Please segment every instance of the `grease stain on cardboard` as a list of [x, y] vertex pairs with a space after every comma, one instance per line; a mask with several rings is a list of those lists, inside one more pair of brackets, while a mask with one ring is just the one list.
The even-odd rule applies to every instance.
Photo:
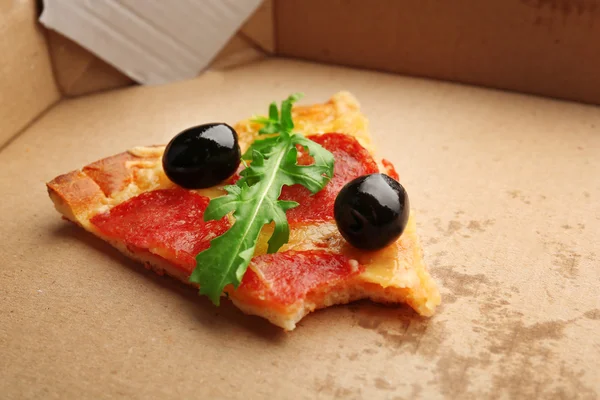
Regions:
[[[584, 371], [575, 365], [556, 364], [551, 360], [557, 360], [558, 344], [566, 338], [566, 330], [579, 319], [555, 319], [527, 322], [523, 313], [518, 307], [520, 292], [515, 286], [506, 286], [482, 274], [465, 274], [458, 266], [445, 265], [433, 269], [437, 278], [455, 299], [469, 298], [469, 302], [478, 304], [478, 312], [472, 322], [472, 329], [481, 343], [477, 347], [483, 349], [475, 354], [461, 352], [454, 346], [448, 346], [452, 321], [441, 320], [443, 313], [430, 319], [420, 317], [408, 309], [396, 310], [379, 306], [369, 306], [357, 308], [352, 312], [358, 326], [376, 333], [382, 338], [384, 347], [381, 351], [391, 358], [407, 354], [412, 354], [428, 359], [436, 378], [427, 384], [438, 387], [442, 395], [453, 398], [473, 399], [503, 395], [513, 398], [551, 398], [556, 397], [571, 398], [579, 395], [591, 397], [596, 393], [584, 383]], [[486, 391], [475, 385], [473, 380], [483, 370], [488, 371], [492, 385]], [[591, 320], [600, 320], [600, 309], [586, 311], [580, 318]], [[388, 381], [375, 382], [379, 389], [386, 390]], [[561, 371], [560, 376], [554, 376], [557, 368]], [[371, 351], [362, 351], [367, 354], [375, 354]]]

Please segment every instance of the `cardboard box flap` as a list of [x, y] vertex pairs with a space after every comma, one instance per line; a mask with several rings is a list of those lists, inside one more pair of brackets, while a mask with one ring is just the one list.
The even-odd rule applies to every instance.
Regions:
[[[70, 96], [76, 96], [126, 86], [132, 84], [133, 80], [77, 43], [55, 31], [48, 30], [48, 43], [52, 58], [57, 83], [63, 95]], [[258, 60], [275, 52], [273, 12], [273, 0], [265, 0], [248, 19], [240, 29], [224, 46], [210, 62], [210, 69], [218, 69], [227, 68]]]
[[48, 45], [51, 51], [52, 61], [57, 83], [62, 94], [68, 96], [77, 96], [100, 91], [118, 88], [133, 84], [133, 80], [68, 38], [52, 30], [47, 30]]
[[147, 1], [142, 3], [126, 0], [88, 3], [63, 0], [47, 0], [40, 21], [47, 27], [53, 29], [78, 42], [136, 81], [145, 84], [156, 84], [192, 78], [202, 71], [259, 5], [261, 0], [247, 0], [243, 2], [214, 0], [200, 2], [191, 0], [174, 3], [158, 1]]

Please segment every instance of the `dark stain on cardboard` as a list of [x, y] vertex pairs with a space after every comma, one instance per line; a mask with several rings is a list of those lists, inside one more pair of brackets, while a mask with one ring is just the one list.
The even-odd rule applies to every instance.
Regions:
[[448, 251], [443, 250], [441, 251], [440, 251], [434, 254], [435, 257], [443, 257], [447, 255], [448, 255]]
[[453, 220], [448, 223], [446, 230], [437, 228], [446, 236], [450, 236], [457, 232], [462, 228], [462, 224], [461, 222], [456, 220]]
[[462, 297], [471, 296], [476, 296], [480, 286], [483, 285], [491, 285], [491, 283], [484, 274], [468, 274], [459, 272], [455, 266], [439, 266], [431, 269], [435, 274], [436, 278], [442, 282], [443, 287], [448, 289], [456, 296]]
[[471, 357], [462, 356], [452, 349], [450, 349], [437, 361], [436, 365], [437, 375], [436, 380], [430, 383], [439, 385], [442, 393], [448, 398], [465, 398], [469, 390], [470, 380], [468, 376], [469, 369], [478, 365], [478, 358], [473, 356]]
[[514, 199], [518, 198], [521, 194], [522, 193], [518, 190], [510, 190], [512, 191], [507, 191], [507, 193], [510, 197]]
[[579, 274], [580, 261], [582, 256], [571, 248], [566, 244], [562, 242], [552, 241], [544, 241], [544, 245], [552, 255], [552, 264], [560, 275], [568, 279], [575, 279]]
[[482, 221], [478, 221], [472, 220], [468, 223], [467, 228], [468, 229], [473, 232], [485, 232], [487, 228], [494, 225], [495, 221], [494, 219], [489, 219]]
[[354, 314], [358, 326], [376, 332], [383, 341], [384, 350], [390, 358], [403, 353], [413, 354], [417, 353], [429, 359], [435, 357], [440, 346], [446, 338], [445, 321], [422, 317], [408, 307], [384, 307], [372, 304], [366, 304], [359, 313]]
[[580, 231], [583, 231], [585, 228], [585, 224], [579, 223], [575, 226], [567, 224], [561, 225], [561, 228], [568, 230], [576, 229]]
[[573, 279], [577, 277], [579, 272], [579, 263], [581, 256], [569, 250], [565, 253], [561, 252], [553, 254], [555, 258], [554, 265], [559, 267], [559, 271], [565, 278]]
[[595, 309], [585, 312], [583, 315], [585, 318], [593, 320], [600, 320], [600, 309]]
[[[441, 393], [448, 398], [474, 399], [491, 397], [526, 398], [554, 398], [558, 394], [564, 398], [573, 398], [584, 394], [593, 399], [593, 389], [586, 386], [583, 380], [584, 371], [577, 369], [576, 364], [572, 366], [560, 365], [561, 374], [556, 376], [556, 351], [561, 341], [565, 339], [567, 330], [577, 319], [563, 320], [559, 319], [527, 323], [523, 313], [515, 306], [516, 302], [512, 298], [519, 295], [519, 289], [514, 286], [506, 286], [485, 276], [478, 274], [470, 276], [458, 271], [458, 267], [444, 266], [436, 270], [446, 288], [479, 303], [479, 314], [471, 322], [471, 330], [476, 334], [477, 348], [482, 349], [475, 354], [468, 352], [459, 353], [459, 347], [448, 348], [444, 337], [438, 338], [439, 345], [436, 349], [435, 379], [429, 384], [437, 385]], [[492, 376], [492, 385], [487, 390], [481, 391], [475, 389], [471, 382], [471, 377], [490, 369]], [[600, 319], [600, 310], [591, 310], [582, 315], [589, 319]], [[418, 353], [422, 352], [429, 338], [422, 338]], [[431, 321], [426, 336], [430, 335], [437, 322]], [[442, 329], [438, 334], [446, 335]]]
[[387, 390], [393, 390], [394, 388], [392, 384], [387, 380], [386, 379], [381, 377], [377, 377], [374, 382], [376, 388], [377, 387], [378, 389]]
[[436, 252], [436, 253], [432, 255], [431, 260], [429, 263], [432, 267], [440, 265], [441, 262], [444, 257], [448, 255], [448, 252], [443, 250], [443, 251]]
[[510, 197], [510, 198], [519, 200], [525, 204], [529, 205], [532, 203], [531, 202], [528, 197], [523, 194], [520, 190], [509, 190], [511, 191], [507, 191], [507, 193]]
[[480, 354], [470, 362], [484, 369], [492, 356], [494, 360], [493, 365], [500, 371], [493, 376], [491, 393], [502, 393], [510, 398], [552, 398], [556, 390], [564, 392], [564, 398], [572, 398], [582, 393], [590, 393], [591, 389], [583, 385], [581, 372], [562, 365], [560, 376], [555, 376], [556, 365], [552, 365], [558, 343], [565, 338], [567, 327], [576, 321], [576, 319], [543, 321], [527, 324], [522, 313], [511, 306], [511, 302], [505, 299], [510, 296], [510, 292], [489, 291], [484, 294], [480, 308], [480, 320], [472, 322], [482, 329], [482, 338], [488, 343], [484, 346], [489, 354]]
[[[490, 354], [493, 356], [495, 365], [499, 366], [500, 372], [493, 376], [491, 392], [507, 394], [509, 398], [549, 398], [555, 390], [562, 390], [568, 399], [580, 393], [581, 389], [589, 391], [583, 384], [580, 373], [562, 366], [560, 377], [556, 377], [551, 373], [552, 369], [548, 361], [554, 357], [556, 343], [565, 336], [565, 329], [573, 320], [561, 320], [547, 321], [526, 325], [522, 320], [522, 316], [507, 310], [503, 318], [494, 319], [487, 321], [487, 337], [489, 354], [483, 359], [480, 354], [476, 359], [469, 360], [469, 365], [476, 365], [484, 368]], [[552, 388], [552, 383], [556, 383], [559, 388]], [[543, 385], [539, 385], [540, 379], [545, 381]], [[573, 382], [572, 377], [578, 377]], [[571, 377], [565, 381], [566, 376]]]
[[335, 393], [334, 392], [336, 398], [350, 398], [350, 396], [355, 396], [352, 398], [357, 398], [358, 394], [360, 391], [360, 389], [353, 389], [341, 387], [337, 387], [339, 388], [336, 388]]
[[314, 387], [317, 393], [323, 395], [332, 396], [336, 398], [360, 398], [362, 391], [360, 387], [353, 388], [341, 386], [336, 380], [335, 376], [329, 372], [324, 378], [318, 378], [315, 380]]
[[452, 294], [444, 294], [443, 299], [444, 304], [450, 304], [455, 303], [458, 299], [458, 297], [456, 295]]
[[484, 232], [484, 230], [481, 225], [478, 221], [470, 221], [467, 227], [469, 230], [474, 231]]
[[425, 239], [425, 244], [427, 245], [431, 245], [436, 244], [440, 241], [438, 240], [440, 239], [433, 237], [426, 240]]
[[383, 321], [382, 319], [368, 318], [358, 319], [358, 325], [363, 328], [368, 329], [377, 329], [379, 326]]
[[[488, 219], [481, 221], [472, 220], [467, 223], [464, 223], [457, 219], [451, 220], [445, 226], [442, 222], [440, 218], [434, 218], [433, 224], [440, 234], [446, 237], [450, 237], [457, 234], [464, 238], [471, 238], [470, 234], [464, 232], [462, 228], [466, 228], [471, 233], [478, 233], [485, 232], [487, 227], [492, 226], [496, 221], [492, 219]], [[436, 244], [439, 243], [440, 239], [433, 236], [425, 241], [426, 245]], [[457, 218], [461, 216], [464, 212], [458, 211], [454, 213]]]

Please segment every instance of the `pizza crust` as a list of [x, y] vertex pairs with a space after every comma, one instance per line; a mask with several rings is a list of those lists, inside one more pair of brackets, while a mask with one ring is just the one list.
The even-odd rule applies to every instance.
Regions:
[[[283, 249], [308, 250], [320, 240], [326, 241], [327, 246], [365, 266], [365, 271], [349, 282], [323, 292], [312, 292], [302, 301], [284, 310], [274, 310], [259, 304], [250, 303], [239, 297], [232, 288], [225, 288], [236, 307], [249, 314], [258, 315], [287, 330], [292, 330], [305, 315], [317, 309], [367, 298], [380, 303], [407, 303], [420, 314], [426, 316], [432, 315], [440, 301], [438, 289], [426, 270], [412, 212], [406, 230], [398, 241], [387, 248], [377, 252], [365, 253], [352, 248], [341, 237], [334, 224], [323, 224], [316, 230], [305, 232], [303, 237], [301, 230], [293, 230], [290, 242]], [[90, 223], [90, 219], [96, 214], [108, 211], [114, 206], [147, 191], [169, 188], [175, 186], [166, 176], [162, 168], [162, 156], [165, 146], [135, 147], [137, 148], [92, 163], [81, 169], [57, 177], [47, 184], [48, 191], [57, 211], [66, 218], [111, 244], [125, 255], [142, 263], [160, 274], [166, 274], [189, 284], [186, 274], [163, 257], [145, 250], [128, 248], [123, 242], [106, 237]], [[341, 132], [353, 136], [373, 154], [374, 150], [368, 131], [368, 124], [361, 112], [357, 101], [346, 91], [335, 95], [327, 103], [308, 106], [295, 106], [293, 112], [296, 131], [303, 133]], [[235, 125], [241, 147], [244, 151], [255, 138], [260, 127], [248, 119]], [[195, 191], [212, 199], [223, 194], [221, 185], [213, 188]], [[386, 170], [380, 163], [380, 170]]]

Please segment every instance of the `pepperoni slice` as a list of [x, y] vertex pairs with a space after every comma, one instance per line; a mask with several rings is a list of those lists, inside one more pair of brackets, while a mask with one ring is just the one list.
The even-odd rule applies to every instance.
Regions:
[[216, 221], [204, 221], [203, 216], [210, 199], [192, 192], [181, 188], [148, 191], [112, 208], [109, 212], [94, 216], [90, 221], [101, 233], [106, 236], [124, 241], [127, 246], [145, 250], [160, 250], [160, 256], [165, 257], [190, 275], [196, 264], [195, 255], [208, 248], [211, 240], [227, 231], [231, 225], [226, 218]]
[[[337, 133], [329, 133], [320, 135], [315, 135], [308, 137], [331, 152], [335, 159], [334, 175], [331, 181], [317, 194], [313, 195], [304, 187], [300, 185], [287, 186], [282, 189], [281, 199], [299, 202], [299, 206], [287, 211], [287, 215], [289, 223], [300, 222], [310, 222], [325, 221], [333, 219], [333, 207], [336, 196], [344, 185], [351, 180], [362, 175], [378, 172], [378, 166], [370, 154], [354, 137]], [[299, 152], [298, 159], [298, 164], [307, 165], [313, 162], [312, 157], [303, 152]]]
[[394, 166], [390, 161], [386, 159], [382, 159], [382, 163], [386, 171], [386, 174], [392, 178], [397, 181], [399, 181], [399, 176]]
[[310, 296], [325, 295], [328, 291], [358, 275], [365, 268], [354, 261], [342, 255], [338, 255], [319, 250], [298, 252], [294, 251], [262, 255], [254, 258], [250, 267], [245, 274], [241, 283], [235, 292], [235, 296], [254, 303], [266, 303], [274, 307], [285, 308]]

